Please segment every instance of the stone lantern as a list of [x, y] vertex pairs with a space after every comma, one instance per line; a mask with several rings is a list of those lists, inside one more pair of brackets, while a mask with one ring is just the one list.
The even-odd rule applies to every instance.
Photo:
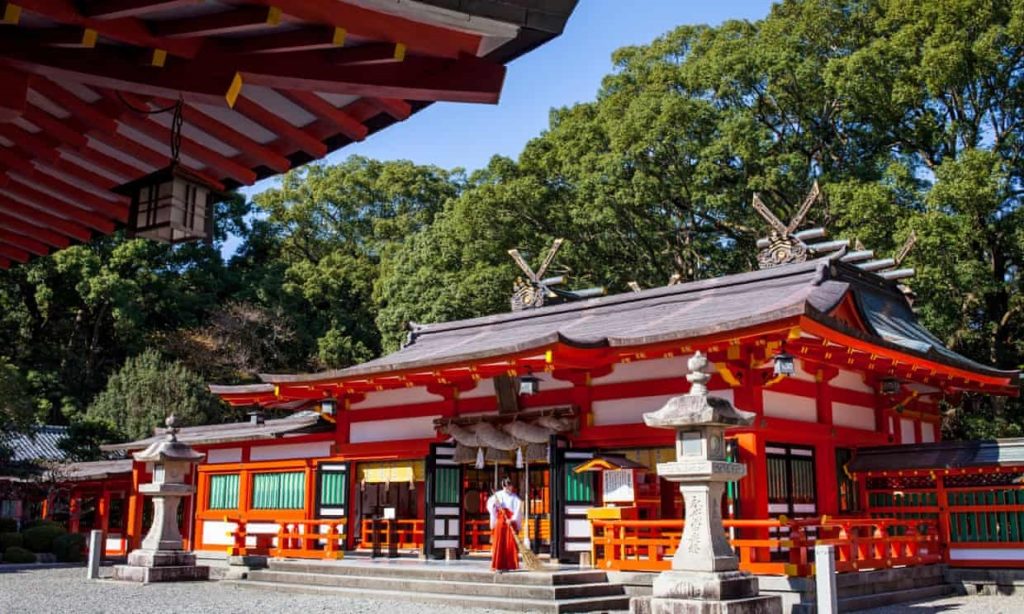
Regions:
[[139, 492], [152, 498], [154, 510], [151, 526], [139, 549], [133, 550], [127, 557], [128, 565], [115, 566], [114, 579], [140, 581], [145, 583], [186, 580], [206, 580], [209, 576], [209, 567], [195, 565], [195, 555], [182, 549], [182, 537], [178, 527], [177, 512], [182, 498], [194, 493], [194, 488], [188, 482], [192, 469], [205, 455], [194, 451], [190, 446], [177, 440], [176, 435], [175, 419], [173, 415], [166, 419], [166, 438], [155, 442], [144, 450], [133, 455], [135, 460], [146, 463], [152, 474], [152, 483], [139, 485]]
[[751, 573], [738, 571], [738, 561], [726, 537], [721, 515], [721, 504], [726, 482], [736, 481], [746, 474], [746, 466], [727, 461], [724, 434], [727, 428], [752, 424], [756, 414], [738, 410], [727, 400], [708, 396], [707, 382], [712, 376], [704, 372], [708, 359], [698, 351], [688, 362], [690, 373], [686, 376], [692, 385], [688, 394], [671, 398], [661, 409], [643, 416], [648, 427], [676, 429], [676, 461], [657, 464], [658, 475], [668, 480], [679, 483], [685, 507], [685, 524], [680, 543], [673, 558], [671, 570], [662, 572], [654, 581], [652, 598], [648, 601], [634, 598], [630, 610], [655, 614], [706, 613], [721, 612], [781, 614], [781, 598], [777, 596], [758, 596], [758, 581]]

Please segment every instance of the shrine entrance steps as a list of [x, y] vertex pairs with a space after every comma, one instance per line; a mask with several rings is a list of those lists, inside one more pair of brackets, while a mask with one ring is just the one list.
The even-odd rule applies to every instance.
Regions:
[[494, 574], [481, 562], [458, 562], [395, 560], [353, 560], [333, 561], [271, 560], [267, 568], [249, 571], [247, 579], [224, 582], [242, 589], [328, 594], [352, 598], [390, 599], [422, 603], [436, 609], [446, 606], [470, 607], [552, 613], [628, 610], [629, 599], [622, 586], [609, 583], [605, 572], [567, 568], [538, 572], [520, 571]]
[[[944, 565], [931, 565], [893, 568], [885, 570], [837, 574], [837, 583], [839, 612], [850, 612], [914, 601], [935, 599], [952, 594], [957, 590], [948, 583], [944, 573], [946, 569]], [[815, 578], [758, 575], [760, 594], [779, 595], [783, 600], [783, 612], [790, 614], [815, 614]], [[623, 584], [630, 595], [650, 595], [654, 573], [609, 572], [611, 581]]]

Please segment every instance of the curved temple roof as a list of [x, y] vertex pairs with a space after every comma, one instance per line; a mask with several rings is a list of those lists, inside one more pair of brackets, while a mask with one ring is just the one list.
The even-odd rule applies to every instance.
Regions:
[[[894, 283], [841, 262], [820, 259], [776, 268], [525, 311], [430, 325], [413, 325], [407, 344], [399, 351], [353, 367], [320, 373], [293, 375], [271, 374], [260, 376], [266, 383], [278, 385], [328, 383], [484, 361], [532, 352], [541, 352], [557, 345], [583, 349], [642, 347], [697, 338], [787, 321], [800, 321], [818, 325], [835, 346], [854, 341], [878, 351], [892, 351], [956, 370], [960, 377], [983, 377], [990, 388], [1002, 388], [1004, 393], [1017, 385], [1018, 372], [989, 368], [951, 351], [917, 322], [914, 313]], [[855, 326], [832, 316], [838, 307], [852, 299], [862, 326]], [[217, 393], [245, 392], [237, 387], [217, 387]], [[252, 388], [251, 393], [269, 393], [268, 388]]]

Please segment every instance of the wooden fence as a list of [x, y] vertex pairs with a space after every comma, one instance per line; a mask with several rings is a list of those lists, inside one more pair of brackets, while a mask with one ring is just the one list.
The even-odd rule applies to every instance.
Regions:
[[949, 472], [940, 471], [914, 475], [874, 476], [866, 480], [867, 514], [873, 518], [924, 519], [935, 521], [939, 530], [943, 560], [951, 566], [966, 567], [1024, 567], [1024, 475], [1019, 468], [1011, 469], [993, 467], [982, 470]]
[[[821, 517], [816, 519], [725, 520], [724, 524], [742, 569], [753, 573], [798, 576], [813, 576], [813, 548], [816, 543], [835, 545], [838, 570], [842, 572], [889, 568], [894, 566], [930, 564], [942, 561], [937, 524], [931, 520], [907, 520]], [[684, 521], [639, 521], [593, 520], [592, 559], [599, 569], [614, 570], [658, 571], [668, 569], [684, 528]]]

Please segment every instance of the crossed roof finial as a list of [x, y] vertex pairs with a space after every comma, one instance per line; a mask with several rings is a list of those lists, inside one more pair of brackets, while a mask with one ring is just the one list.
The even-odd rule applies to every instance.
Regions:
[[769, 245], [758, 254], [759, 268], [770, 268], [806, 260], [808, 253], [807, 247], [795, 234], [796, 230], [804, 221], [812, 206], [820, 199], [821, 193], [819, 184], [815, 181], [810, 191], [801, 204], [797, 212], [788, 225], [783, 223], [765, 204], [758, 193], [754, 194], [752, 200], [753, 207], [768, 223], [772, 230], [769, 239]]

